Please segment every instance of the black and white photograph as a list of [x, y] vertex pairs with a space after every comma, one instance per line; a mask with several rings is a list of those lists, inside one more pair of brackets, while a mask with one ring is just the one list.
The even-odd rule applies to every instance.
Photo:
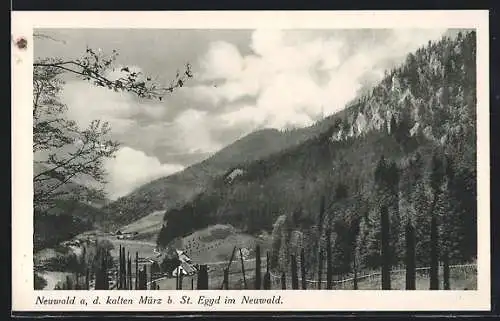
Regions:
[[478, 33], [475, 28], [429, 27], [421, 23], [421, 27], [271, 28], [74, 28], [33, 28], [32, 45], [33, 257], [33, 290], [51, 293], [55, 290], [180, 290], [217, 290], [334, 291], [379, 290], [473, 292], [478, 290], [479, 215], [478, 204], [478, 113], [489, 113], [478, 106]]
[[35, 288], [40, 289], [374, 289], [437, 289], [472, 290], [476, 288], [476, 110], [475, 65], [476, 39], [475, 30], [209, 30], [35, 30], [34, 90], [33, 107]]

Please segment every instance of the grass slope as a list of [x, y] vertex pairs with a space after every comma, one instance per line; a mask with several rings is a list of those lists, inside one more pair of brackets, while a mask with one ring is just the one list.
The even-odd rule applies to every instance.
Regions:
[[[182, 249], [190, 256], [194, 263], [202, 264], [218, 262], [224, 262], [229, 260], [234, 247], [245, 249], [249, 250], [249, 258], [253, 258], [255, 246], [259, 243], [262, 253], [270, 247], [271, 240], [266, 237], [259, 238], [242, 232], [229, 225], [217, 224], [197, 231], [173, 242], [173, 245], [178, 249]], [[239, 259], [239, 252], [237, 252], [235, 259]]]
[[157, 237], [158, 232], [160, 231], [162, 226], [164, 215], [164, 211], [154, 211], [146, 216], [134, 222], [124, 226], [119, 230], [123, 233], [138, 233], [135, 237], [135, 239], [147, 240], [148, 241], [155, 242]]

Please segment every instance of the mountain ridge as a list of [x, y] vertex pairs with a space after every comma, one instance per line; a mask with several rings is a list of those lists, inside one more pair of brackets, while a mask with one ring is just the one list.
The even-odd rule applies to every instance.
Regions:
[[[105, 224], [116, 226], [114, 222], [129, 223], [157, 210], [167, 210], [181, 207], [206, 189], [214, 179], [222, 175], [226, 175], [237, 167], [256, 161], [300, 144], [330, 130], [330, 141], [343, 141], [350, 137], [358, 137], [374, 129], [379, 130], [384, 126], [391, 132], [391, 124], [400, 124], [410, 119], [415, 122], [409, 130], [411, 136], [424, 136], [442, 144], [447, 142], [448, 137], [442, 134], [443, 130], [434, 133], [432, 126], [420, 126], [433, 114], [421, 106], [428, 104], [440, 104], [440, 96], [428, 102], [417, 98], [419, 88], [414, 92], [408, 89], [410, 79], [405, 76], [414, 65], [429, 62], [428, 67], [435, 72], [444, 66], [434, 53], [426, 57], [425, 52], [438, 45], [431, 43], [410, 54], [400, 70], [399, 76], [395, 76], [396, 68], [388, 72], [383, 80], [368, 93], [354, 99], [342, 110], [308, 127], [286, 131], [279, 131], [275, 129], [265, 129], [253, 132], [237, 140], [210, 157], [175, 174], [157, 179], [140, 187], [129, 194], [103, 208], [109, 218]], [[385, 92], [388, 101], [377, 101], [372, 98], [380, 95]], [[403, 106], [400, 111], [386, 107], [394, 104]], [[417, 80], [424, 79], [417, 71]], [[436, 89], [442, 95], [444, 90]], [[420, 109], [424, 109], [424, 113], [418, 113]], [[420, 57], [418, 62], [415, 57]]]
[[[333, 124], [328, 129], [300, 143], [246, 164], [239, 164], [237, 175], [225, 176], [215, 179], [212, 186], [182, 207], [166, 211], [164, 225], [158, 237], [159, 246], [166, 246], [176, 238], [212, 224], [230, 224], [248, 233], [273, 232], [274, 246], [273, 257], [274, 267], [287, 268], [289, 261], [288, 254], [304, 245], [308, 250], [306, 259], [311, 267], [318, 264], [315, 249], [325, 240], [326, 230], [330, 232], [339, 255], [339, 273], [345, 273], [352, 262], [352, 252], [358, 251], [363, 266], [377, 266], [377, 210], [381, 193], [374, 175], [375, 168], [387, 163], [400, 177], [398, 197], [400, 204], [391, 205], [391, 219], [394, 225], [395, 261], [401, 261], [401, 222], [410, 218], [423, 227], [419, 234], [429, 230], [427, 213], [431, 195], [430, 176], [440, 162], [445, 163], [447, 182], [439, 201], [442, 220], [457, 220], [449, 226], [452, 260], [470, 260], [474, 255], [476, 143], [475, 121], [476, 103], [475, 56], [476, 37], [474, 31], [463, 34], [459, 32], [454, 39], [446, 37], [437, 42], [431, 42], [408, 56], [404, 64], [387, 72], [383, 80], [368, 93], [356, 99], [340, 113], [328, 119]], [[423, 264], [426, 260], [425, 249], [429, 236], [421, 234], [422, 242], [417, 244], [417, 260]], [[317, 223], [322, 194], [326, 197], [325, 223]], [[295, 232], [304, 234], [305, 238], [290, 237]], [[277, 220], [284, 215], [286, 219], [279, 224]], [[369, 246], [354, 246], [366, 241]], [[322, 232], [318, 231], [319, 226], [325, 226]], [[390, 195], [384, 195], [389, 199], [395, 199]]]
[[180, 172], [165, 177], [161, 177], [139, 187], [129, 194], [120, 198], [104, 207], [103, 210], [109, 218], [101, 223], [108, 228], [114, 228], [120, 224], [127, 224], [157, 210], [167, 210], [181, 206], [206, 189], [214, 179], [229, 172], [235, 167], [252, 162], [300, 143], [325, 131], [340, 114], [336, 114], [328, 117], [308, 127], [282, 131], [271, 128], [260, 129], [242, 137], [201, 162], [192, 165]]

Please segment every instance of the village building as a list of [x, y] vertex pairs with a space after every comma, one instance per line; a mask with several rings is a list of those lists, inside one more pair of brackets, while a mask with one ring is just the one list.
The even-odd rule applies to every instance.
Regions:
[[176, 267], [172, 273], [172, 276], [176, 277], [180, 272], [181, 274], [186, 276], [189, 275], [194, 275], [196, 272], [196, 268], [191, 264], [185, 262], [181, 262], [181, 263], [177, 268]]
[[195, 274], [197, 269], [196, 268], [193, 264], [191, 259], [184, 251], [180, 250], [176, 250], [180, 262], [179, 266], [172, 271], [172, 276], [176, 276], [180, 273], [182, 273], [182, 275], [191, 275]]
[[184, 251], [180, 250], [176, 250], [180, 261], [183, 262], [189, 263], [190, 265], [191, 261], [191, 260]]

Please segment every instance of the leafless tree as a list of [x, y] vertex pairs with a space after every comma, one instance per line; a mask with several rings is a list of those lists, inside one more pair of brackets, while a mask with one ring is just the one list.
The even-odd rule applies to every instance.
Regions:
[[[109, 123], [94, 119], [86, 129], [79, 128], [75, 122], [66, 117], [67, 106], [62, 103], [58, 97], [64, 85], [64, 75], [70, 74], [99, 87], [103, 87], [116, 92], [129, 92], [140, 98], [162, 100], [164, 96], [183, 86], [187, 80], [193, 76], [190, 65], [186, 64], [184, 72], [177, 72], [175, 79], [167, 86], [160, 86], [148, 76], [125, 67], [119, 67], [119, 78], [110, 77], [110, 71], [116, 71], [115, 61], [119, 53], [115, 49], [109, 57], [99, 51], [88, 48], [82, 58], [70, 60], [55, 58], [36, 59], [33, 64], [33, 152], [39, 156], [35, 158], [34, 189], [34, 204], [36, 209], [42, 210], [55, 206], [58, 199], [79, 199], [77, 200], [95, 199], [103, 194], [102, 186], [106, 176], [102, 165], [104, 160], [113, 156], [119, 147], [119, 143], [110, 139], [109, 135], [111, 128]], [[91, 187], [73, 183], [76, 178], [86, 178], [96, 183]], [[34, 35], [39, 38], [48, 38], [43, 35]]]

